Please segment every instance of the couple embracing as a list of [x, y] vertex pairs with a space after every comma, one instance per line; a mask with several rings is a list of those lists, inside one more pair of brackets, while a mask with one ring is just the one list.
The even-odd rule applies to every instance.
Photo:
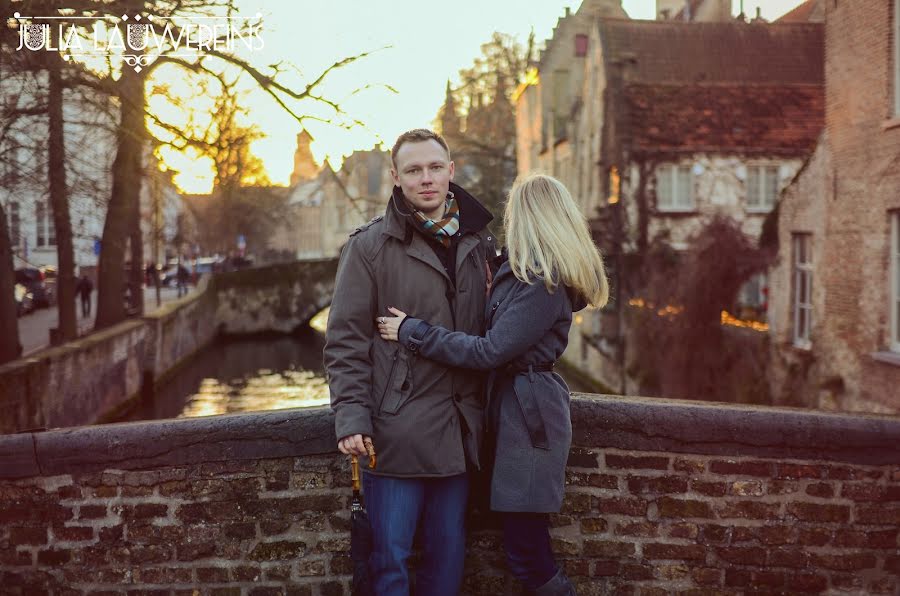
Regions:
[[565, 470], [571, 438], [568, 388], [552, 367], [565, 349], [573, 313], [588, 305], [603, 306], [609, 297], [602, 258], [591, 240], [585, 220], [565, 186], [549, 176], [533, 175], [515, 181], [505, 207], [506, 250], [499, 258], [488, 226], [493, 216], [471, 195], [453, 182], [454, 167], [446, 141], [433, 131], [418, 129], [401, 134], [391, 150], [393, 189], [385, 214], [354, 231], [342, 251], [328, 323], [325, 357], [339, 449], [344, 453], [365, 456], [364, 441], [371, 440], [378, 454], [378, 469], [364, 473], [363, 488], [375, 543], [369, 564], [377, 596], [409, 595], [407, 563], [417, 530], [421, 533], [422, 561], [417, 573], [417, 595], [458, 595], [463, 577], [466, 508], [473, 471], [490, 473], [490, 507], [501, 517], [508, 568], [531, 594], [562, 595], [576, 594], [551, 551], [548, 514], [559, 511], [563, 499]]

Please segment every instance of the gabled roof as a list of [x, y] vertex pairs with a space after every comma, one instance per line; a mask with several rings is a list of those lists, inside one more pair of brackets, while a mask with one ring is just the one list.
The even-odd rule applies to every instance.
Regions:
[[605, 62], [609, 65], [620, 63], [628, 64], [625, 75], [628, 82], [657, 84], [662, 83], [698, 84], [706, 83], [777, 84], [824, 84], [824, 31], [821, 23], [800, 23], [778, 24], [731, 22], [713, 22], [643, 21], [612, 19], [599, 19], [598, 24]]
[[822, 0], [807, 0], [775, 21], [778, 23], [792, 23], [815, 22], [820, 22], [824, 21], [824, 6]]
[[720, 152], [775, 155], [796, 155], [812, 150], [824, 124], [824, 95], [822, 86], [813, 85], [775, 86], [749, 85], [630, 85], [623, 91], [627, 110], [627, 133], [632, 151], [658, 153]]

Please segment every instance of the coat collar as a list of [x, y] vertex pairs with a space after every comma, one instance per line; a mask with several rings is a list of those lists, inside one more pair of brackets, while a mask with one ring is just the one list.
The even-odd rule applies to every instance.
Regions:
[[[460, 211], [460, 235], [481, 232], [493, 219], [493, 215], [474, 197], [463, 188], [451, 182], [450, 187], [459, 205]], [[404, 240], [407, 236], [407, 228], [413, 225], [410, 220], [413, 216], [409, 206], [402, 194], [400, 187], [394, 186], [391, 198], [389, 200], [385, 216], [385, 233], [399, 239]]]

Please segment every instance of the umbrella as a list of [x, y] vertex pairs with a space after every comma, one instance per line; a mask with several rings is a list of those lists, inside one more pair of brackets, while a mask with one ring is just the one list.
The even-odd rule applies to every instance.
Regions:
[[[356, 455], [351, 455], [352, 481], [352, 496], [350, 506], [351, 530], [351, 560], [353, 564], [352, 596], [375, 596], [374, 587], [369, 574], [368, 563], [373, 544], [372, 529], [360, 493], [360, 477], [358, 460]], [[369, 457], [369, 468], [374, 469], [376, 465], [376, 457], [371, 440], [367, 438], [365, 444]]]

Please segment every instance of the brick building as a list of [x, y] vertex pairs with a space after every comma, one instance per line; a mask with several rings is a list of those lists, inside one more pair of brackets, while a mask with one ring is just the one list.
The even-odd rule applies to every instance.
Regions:
[[[678, 252], [688, 248], [693, 237], [717, 214], [733, 218], [745, 235], [756, 240], [782, 188], [791, 180], [814, 147], [823, 124], [823, 25], [815, 23], [773, 24], [737, 21], [690, 22], [683, 19], [653, 22], [600, 17], [590, 27], [578, 93], [571, 98], [564, 129], [543, 119], [541, 138], [521, 111], [520, 172], [536, 166], [559, 177], [573, 192], [594, 229], [610, 269], [614, 300], [604, 311], [580, 313], [574, 320], [566, 360], [614, 391], [641, 392], [641, 387], [627, 373], [631, 344], [624, 314], [633, 297], [620, 276], [633, 255], [643, 254], [652, 242], [662, 239]], [[760, 275], [745, 286], [737, 306], [764, 316], [766, 279]], [[549, 112], [530, 105], [528, 91], [521, 92], [519, 109], [555, 115], [568, 104], [554, 104]], [[539, 83], [530, 96], [539, 97]], [[557, 136], [556, 142], [535, 146]]]
[[315, 258], [337, 256], [352, 230], [383, 212], [393, 188], [390, 172], [390, 153], [380, 147], [364, 151], [354, 151], [336, 171], [327, 161], [321, 168], [314, 163], [308, 147], [312, 137], [302, 132], [298, 137], [298, 145], [295, 155], [295, 167], [288, 196], [289, 214], [284, 224], [278, 228], [271, 241], [273, 249], [289, 251], [298, 258]]
[[821, 408], [857, 411], [900, 412], [900, 269], [900, 38], [900, 0], [855, 0], [851, 2], [823, 2], [825, 15], [825, 130], [812, 157], [782, 195], [779, 217], [779, 261], [772, 273], [771, 349], [773, 362], [771, 380], [773, 392], [782, 402]]

